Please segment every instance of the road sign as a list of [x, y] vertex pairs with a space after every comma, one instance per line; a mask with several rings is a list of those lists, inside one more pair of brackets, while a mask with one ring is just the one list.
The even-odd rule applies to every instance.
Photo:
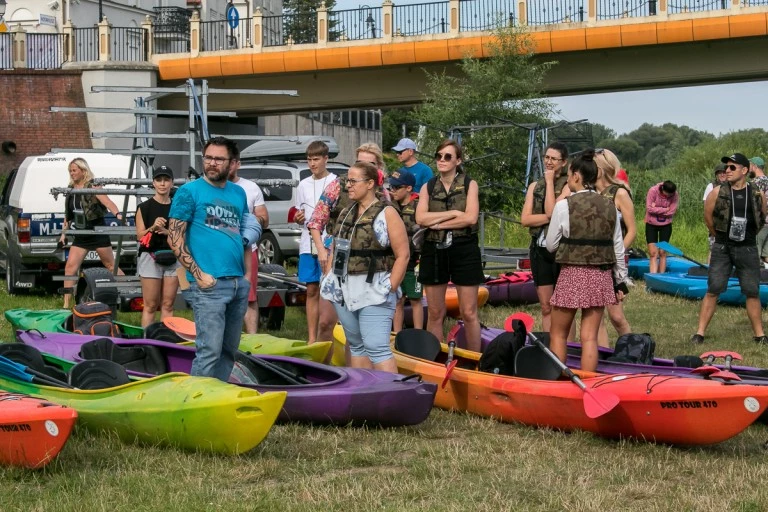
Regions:
[[226, 19], [227, 17], [229, 28], [233, 29], [237, 28], [239, 24], [239, 12], [233, 4], [229, 4], [226, 13]]

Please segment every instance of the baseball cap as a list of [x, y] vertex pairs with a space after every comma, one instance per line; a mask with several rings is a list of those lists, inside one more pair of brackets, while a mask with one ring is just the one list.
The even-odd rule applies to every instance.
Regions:
[[408, 138], [402, 138], [392, 149], [397, 152], [403, 151], [407, 149], [411, 149], [415, 151], [418, 149], [414, 141]]
[[172, 179], [174, 178], [173, 172], [171, 168], [167, 166], [163, 165], [154, 169], [153, 174], [153, 180], [161, 176], [166, 176]]
[[400, 170], [392, 173], [388, 181], [391, 186], [399, 187], [404, 185], [414, 187], [416, 182], [415, 175], [409, 171], [405, 170]]
[[723, 173], [726, 171], [726, 167], [725, 163], [720, 162], [715, 166], [714, 173], [716, 174]]
[[725, 156], [721, 158], [721, 163], [735, 162], [735, 163], [745, 167], [749, 167], [750, 163], [746, 156], [740, 153], [735, 153], [730, 156]]
[[750, 162], [754, 164], [761, 169], [765, 169], [765, 163], [764, 159], [758, 156], [757, 156], [750, 159]]

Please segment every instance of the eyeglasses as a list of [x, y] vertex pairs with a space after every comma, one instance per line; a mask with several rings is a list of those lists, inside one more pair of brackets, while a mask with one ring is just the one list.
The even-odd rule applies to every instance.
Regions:
[[354, 185], [354, 184], [369, 181], [373, 181], [370, 179], [359, 179], [347, 178], [346, 183], [347, 181], [347, 185], [351, 184]]
[[726, 166], [726, 170], [730, 171], [734, 171], [739, 170], [739, 167], [744, 167], [742, 166], [738, 166], [731, 164]]
[[545, 155], [543, 159], [544, 159], [545, 162], [557, 162], [565, 160], [562, 158], [558, 158], [549, 156], [550, 155]]
[[213, 163], [217, 166], [221, 165], [225, 162], [231, 160], [230, 158], [206, 156], [203, 157], [203, 161], [205, 164], [209, 164]]
[[435, 154], [435, 160], [438, 161], [444, 161], [449, 162], [453, 160], [454, 156], [453, 154], [449, 153], [441, 153], [439, 152]]
[[407, 187], [407, 185], [402, 185], [394, 186], [390, 185], [388, 189], [391, 191], [396, 191]]

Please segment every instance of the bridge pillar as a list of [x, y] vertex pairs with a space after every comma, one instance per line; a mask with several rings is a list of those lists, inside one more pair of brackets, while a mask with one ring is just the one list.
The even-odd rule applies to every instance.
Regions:
[[193, 58], [198, 57], [200, 52], [200, 17], [198, 11], [194, 10], [190, 19], [190, 56]]
[[102, 20], [98, 24], [98, 61], [110, 61], [111, 46], [110, 41], [110, 26], [107, 18], [105, 15]]
[[328, 9], [323, 1], [317, 9], [317, 42], [318, 46], [326, 46], [328, 39]]
[[460, 18], [461, 15], [460, 10], [460, 0], [449, 0], [448, 10], [449, 12], [449, 33], [455, 36], [459, 34]]
[[147, 15], [141, 25], [144, 30], [145, 39], [144, 43], [146, 56], [145, 57], [148, 62], [150, 60], [154, 52], [154, 43], [153, 26], [151, 18]]
[[62, 31], [66, 36], [65, 41], [65, 58], [66, 62], [74, 62], [75, 58], [74, 26], [70, 20], [66, 20], [66, 21], [62, 27]]
[[518, 24], [521, 26], [527, 25], [527, 0], [519, 0], [518, 5]]
[[253, 15], [253, 41], [252, 39], [253, 48], [257, 50], [261, 50], [263, 43], [263, 13], [261, 7], [257, 6], [254, 10]]
[[382, 12], [383, 34], [383, 42], [391, 42], [393, 38], [393, 4], [391, 0], [385, 0], [382, 4]]
[[13, 63], [14, 69], [18, 69], [27, 68], [27, 34], [23, 27], [18, 23], [12, 30], [13, 36], [13, 40], [12, 44], [13, 50]]

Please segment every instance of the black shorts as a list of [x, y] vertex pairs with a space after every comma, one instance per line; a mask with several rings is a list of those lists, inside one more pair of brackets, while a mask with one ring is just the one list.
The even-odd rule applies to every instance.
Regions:
[[434, 242], [424, 242], [420, 259], [418, 281], [427, 286], [432, 285], [447, 284], [449, 281], [460, 286], [472, 286], [481, 284], [485, 281], [480, 250], [477, 236], [455, 238], [450, 248], [438, 250]]
[[555, 286], [560, 272], [560, 266], [555, 260], [555, 254], [548, 251], [546, 247], [540, 247], [534, 239], [529, 249], [532, 275], [535, 286]]
[[109, 235], [75, 235], [72, 245], [74, 247], [78, 247], [89, 251], [101, 248], [111, 247], [111, 240]]
[[647, 244], [655, 244], [659, 242], [670, 242], [672, 231], [672, 224], [670, 224], [659, 226], [646, 223], [646, 240]]

